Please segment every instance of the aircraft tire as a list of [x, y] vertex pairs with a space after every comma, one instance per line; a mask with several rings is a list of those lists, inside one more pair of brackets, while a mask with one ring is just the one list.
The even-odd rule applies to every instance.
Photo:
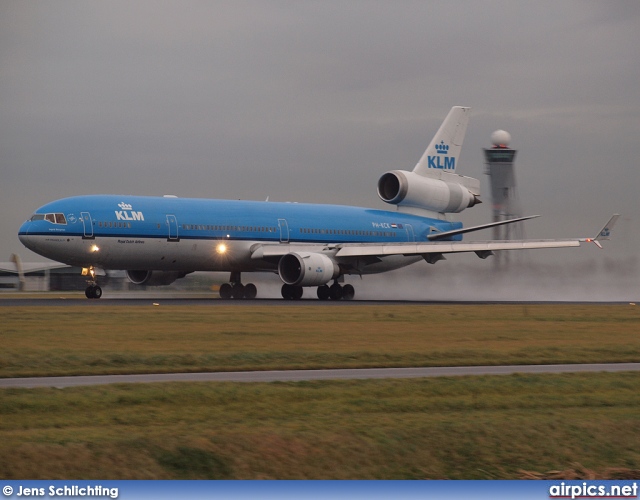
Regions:
[[287, 284], [283, 284], [281, 288], [281, 294], [284, 300], [291, 300], [293, 299], [292, 286]]
[[303, 287], [290, 285], [284, 283], [281, 290], [282, 297], [286, 300], [298, 300], [302, 298], [303, 292]]
[[330, 297], [330, 288], [326, 285], [322, 285], [317, 288], [317, 295], [319, 300], [328, 300]]
[[244, 298], [247, 299], [251, 300], [256, 298], [257, 294], [257, 288], [254, 284], [250, 283], [244, 286]]
[[244, 285], [238, 283], [232, 286], [232, 295], [234, 299], [243, 299], [245, 296], [245, 289]]
[[343, 295], [343, 289], [341, 285], [337, 283], [334, 283], [330, 288], [330, 298], [333, 300], [338, 300], [342, 299]]
[[91, 285], [85, 289], [85, 296], [89, 299], [99, 299], [102, 295], [102, 290], [99, 286], [95, 285]]
[[354, 298], [355, 294], [355, 290], [353, 286], [349, 284], [347, 284], [343, 286], [342, 291], [342, 299], [345, 300], [351, 300]]
[[228, 283], [223, 283], [220, 287], [219, 292], [220, 298], [224, 300], [228, 300], [232, 298], [232, 293], [233, 291], [231, 285]]

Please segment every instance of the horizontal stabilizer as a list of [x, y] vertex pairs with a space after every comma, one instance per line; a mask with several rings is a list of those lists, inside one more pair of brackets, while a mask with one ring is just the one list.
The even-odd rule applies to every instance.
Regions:
[[434, 241], [446, 239], [452, 236], [481, 230], [493, 227], [527, 220], [539, 217], [539, 215], [535, 215], [489, 223], [477, 226], [475, 226], [437, 233], [433, 233], [427, 236], [427, 240]]

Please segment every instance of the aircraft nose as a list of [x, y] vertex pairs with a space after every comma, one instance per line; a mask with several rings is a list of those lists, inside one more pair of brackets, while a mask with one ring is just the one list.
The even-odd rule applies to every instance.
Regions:
[[29, 234], [29, 229], [31, 222], [32, 221], [25, 221], [21, 226], [19, 230], [18, 237], [22, 244], [28, 248], [30, 248], [29, 241], [30, 241]]

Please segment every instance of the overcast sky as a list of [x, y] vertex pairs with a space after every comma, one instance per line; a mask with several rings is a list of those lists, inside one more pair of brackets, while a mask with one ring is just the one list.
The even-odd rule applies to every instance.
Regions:
[[[526, 224], [527, 237], [591, 236], [614, 211], [624, 214], [607, 257], [637, 256], [640, 243], [640, 5], [639, 1], [400, 1], [101, 1], [0, 1], [0, 262], [19, 252], [24, 260], [43, 260], [22, 247], [16, 235], [20, 225], [39, 206], [61, 197], [95, 193], [159, 195], [331, 203], [394, 209], [377, 199], [376, 181], [387, 169], [412, 169], [452, 105], [473, 107], [458, 173], [482, 179], [484, 200], [489, 201], [482, 151], [494, 129], [507, 129], [513, 137], [520, 196], [525, 213], [544, 216]], [[457, 215], [467, 226], [491, 221], [491, 204], [487, 202]], [[574, 251], [591, 259], [597, 248]]]

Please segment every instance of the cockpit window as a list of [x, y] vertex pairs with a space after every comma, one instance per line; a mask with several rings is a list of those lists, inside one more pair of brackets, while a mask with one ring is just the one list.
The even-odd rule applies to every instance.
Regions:
[[31, 221], [45, 220], [54, 224], [65, 225], [67, 224], [67, 221], [65, 215], [61, 213], [49, 213], [47, 214], [35, 214], [31, 217]]

